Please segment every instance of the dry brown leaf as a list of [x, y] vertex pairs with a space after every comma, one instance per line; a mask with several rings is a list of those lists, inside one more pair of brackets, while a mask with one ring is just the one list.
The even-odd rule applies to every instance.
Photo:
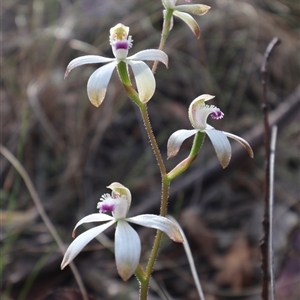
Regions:
[[247, 241], [243, 238], [238, 238], [234, 243], [229, 249], [227, 253], [223, 258], [221, 262], [222, 266], [220, 271], [216, 276], [216, 284], [223, 286], [230, 286], [234, 292], [240, 292], [243, 287], [251, 285], [253, 283], [254, 271], [255, 264], [253, 262], [253, 249], [250, 248]]

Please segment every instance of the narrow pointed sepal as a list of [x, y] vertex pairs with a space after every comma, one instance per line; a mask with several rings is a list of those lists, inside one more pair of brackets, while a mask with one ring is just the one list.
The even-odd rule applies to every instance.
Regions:
[[113, 220], [109, 222], [98, 226], [88, 230], [85, 232], [81, 234], [71, 243], [66, 252], [63, 258], [63, 260], [61, 264], [61, 269], [64, 269], [79, 253], [90, 241], [101, 233], [115, 223], [115, 220]]
[[137, 224], [143, 226], [160, 230], [166, 234], [169, 238], [176, 242], [181, 243], [184, 241], [179, 229], [177, 225], [168, 219], [164, 217], [150, 214], [142, 214], [144, 215], [140, 215], [126, 219], [126, 221]]
[[183, 12], [175, 10], [174, 9], [173, 15], [178, 17], [184, 21], [190, 28], [198, 40], [200, 38], [200, 34], [201, 34], [199, 25], [198, 24], [195, 20], [190, 14]]
[[188, 13], [200, 16], [205, 14], [209, 11], [211, 7], [203, 4], [187, 4], [183, 5], [177, 5], [175, 10]]
[[194, 129], [189, 130], [183, 129], [182, 129], [173, 133], [170, 137], [167, 144], [167, 157], [168, 159], [175, 156], [179, 151], [182, 144], [186, 139], [196, 134], [198, 130]]
[[118, 62], [114, 61], [97, 69], [90, 77], [88, 81], [87, 87], [87, 91], [88, 95], [90, 101], [94, 106], [99, 107], [105, 97], [108, 84], [110, 80], [112, 73], [116, 66], [117, 63]]
[[155, 79], [153, 74], [151, 70], [146, 63], [145, 63], [141, 61], [128, 61], [128, 63], [131, 67], [135, 78], [137, 88], [139, 96], [141, 102], [145, 103], [149, 101], [152, 97], [155, 91], [156, 85]]
[[74, 228], [72, 233], [72, 237], [75, 238], [75, 232], [77, 228], [81, 225], [86, 223], [97, 222], [104, 222], [114, 220], [114, 218], [113, 217], [106, 214], [100, 213], [95, 213], [87, 216], [78, 221]]
[[95, 55], [85, 55], [72, 60], [68, 65], [65, 73], [64, 78], [66, 78], [71, 71], [72, 70], [77, 67], [83, 65], [87, 64], [102, 63], [107, 63], [112, 61], [116, 59], [108, 58], [104, 57]]
[[231, 157], [231, 146], [226, 135], [221, 131], [220, 131], [213, 129], [208, 129], [204, 131], [208, 136], [210, 139], [212, 143], [216, 153], [219, 161], [223, 168], [227, 167], [230, 161]]
[[159, 61], [165, 65], [167, 68], [168, 66], [168, 57], [166, 53], [160, 50], [156, 49], [148, 49], [140, 51], [139, 52], [127, 58], [125, 61], [128, 62], [128, 60], [142, 60]]
[[233, 139], [240, 143], [247, 151], [250, 157], [253, 158], [254, 156], [253, 150], [252, 149], [249, 143], [244, 139], [236, 135], [226, 132], [223, 133], [228, 137]]
[[115, 235], [115, 254], [117, 269], [120, 276], [125, 282], [132, 276], [136, 269], [138, 265], [140, 259], [141, 249], [141, 244], [140, 239], [136, 231], [124, 220], [119, 220], [117, 224]]

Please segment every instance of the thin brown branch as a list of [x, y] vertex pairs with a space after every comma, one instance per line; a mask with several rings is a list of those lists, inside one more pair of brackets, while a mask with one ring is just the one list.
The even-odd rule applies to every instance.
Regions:
[[264, 191], [264, 215], [262, 223], [263, 225], [263, 236], [261, 241], [262, 263], [262, 299], [269, 300], [269, 258], [268, 260], [269, 242], [270, 219], [269, 212], [269, 185], [270, 175], [269, 171], [270, 161], [270, 133], [269, 116], [267, 96], [268, 67], [269, 60], [272, 52], [276, 45], [280, 43], [278, 37], [274, 37], [267, 47], [264, 55], [264, 59], [261, 68], [262, 82], [262, 107], [264, 130], [264, 136], [265, 158], [265, 168]]

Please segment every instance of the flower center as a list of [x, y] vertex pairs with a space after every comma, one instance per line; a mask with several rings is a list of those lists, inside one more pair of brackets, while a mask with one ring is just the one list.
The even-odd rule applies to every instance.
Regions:
[[115, 207], [115, 205], [113, 204], [107, 204], [103, 203], [100, 210], [102, 213], [113, 212], [113, 211]]
[[122, 219], [126, 218], [126, 216], [128, 208], [128, 203], [125, 196], [115, 192], [113, 192], [112, 195], [108, 194], [104, 194], [100, 199], [100, 202], [98, 202], [97, 207], [98, 208], [100, 213], [111, 213], [112, 215], [115, 219]]
[[105, 194], [100, 198], [100, 202], [98, 202], [97, 207], [98, 208], [100, 213], [109, 213], [109, 212], [113, 213], [115, 209], [116, 205], [115, 200], [109, 194]]
[[131, 45], [130, 44], [127, 40], [121, 40], [123, 41], [118, 41], [114, 42], [114, 46], [116, 50], [123, 49], [127, 50], [129, 49]]

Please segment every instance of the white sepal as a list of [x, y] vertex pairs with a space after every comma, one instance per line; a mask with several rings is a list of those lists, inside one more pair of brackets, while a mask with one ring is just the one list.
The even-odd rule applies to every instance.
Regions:
[[126, 58], [125, 62], [127, 62], [127, 60], [144, 60], [159, 61], [165, 64], [166, 67], [168, 67], [168, 57], [166, 53], [160, 50], [156, 49], [149, 49], [145, 50], [142, 50], [131, 56]]
[[104, 222], [113, 220], [115, 219], [111, 216], [106, 214], [100, 213], [95, 213], [87, 216], [78, 221], [73, 230], [73, 234], [72, 235], [74, 238], [75, 234], [75, 230], [81, 225], [85, 223], [98, 222]]
[[89, 99], [94, 106], [99, 107], [105, 97], [106, 92], [108, 83], [109, 83], [112, 73], [116, 66], [117, 63], [118, 62], [114, 61], [97, 69], [90, 77], [88, 81], [87, 87], [87, 91]]
[[247, 151], [250, 157], [253, 158], [254, 156], [253, 150], [252, 149], [249, 143], [244, 139], [238, 136], [231, 133], [225, 132], [223, 132], [226, 136], [235, 140], [241, 144]]
[[144, 215], [140, 215], [126, 219], [126, 221], [137, 224], [142, 226], [156, 229], [160, 230], [170, 237], [169, 238], [176, 242], [183, 242], [183, 238], [178, 227], [171, 221], [168, 219], [164, 217], [151, 214], [142, 214]]
[[100, 56], [94, 55], [85, 55], [87, 56], [82, 56], [72, 60], [68, 65], [66, 70], [64, 78], [66, 78], [70, 72], [72, 70], [77, 67], [85, 64], [102, 63], [106, 63], [116, 60], [113, 58], [108, 58]]
[[198, 130], [194, 129], [189, 130], [183, 129], [182, 129], [173, 133], [170, 137], [167, 144], [167, 155], [168, 159], [175, 156], [178, 152], [179, 151], [182, 144], [185, 140], [198, 132]]
[[183, 12], [175, 10], [174, 9], [173, 15], [178, 17], [184, 21], [190, 28], [198, 40], [200, 37], [200, 28], [198, 24], [195, 20], [190, 14]]
[[138, 265], [140, 257], [141, 251], [141, 244], [140, 239], [136, 231], [124, 220], [119, 220], [117, 224], [115, 235], [115, 256], [117, 269], [120, 276], [125, 282], [132, 276], [136, 269]]
[[131, 66], [135, 79], [138, 92], [140, 100], [144, 103], [148, 102], [151, 98], [153, 95], [155, 91], [156, 84], [154, 76], [151, 70], [146, 63], [145, 63], [141, 61], [132, 61], [128, 60], [127, 63]]
[[176, 6], [176, 10], [179, 11], [189, 13], [200, 16], [205, 14], [209, 11], [211, 7], [206, 5], [200, 4], [187, 4], [183, 5], [180, 5]]
[[81, 234], [71, 243], [66, 252], [63, 258], [63, 260], [61, 264], [61, 269], [65, 268], [78, 254], [91, 240], [97, 236], [116, 222], [115, 220], [110, 221], [110, 222], [100, 225], [88, 230], [85, 232]]
[[231, 157], [231, 146], [226, 135], [221, 131], [220, 131], [213, 129], [207, 129], [209, 130], [205, 130], [205, 132], [208, 136], [210, 139], [212, 143], [216, 153], [219, 161], [223, 168], [227, 167], [230, 161]]

